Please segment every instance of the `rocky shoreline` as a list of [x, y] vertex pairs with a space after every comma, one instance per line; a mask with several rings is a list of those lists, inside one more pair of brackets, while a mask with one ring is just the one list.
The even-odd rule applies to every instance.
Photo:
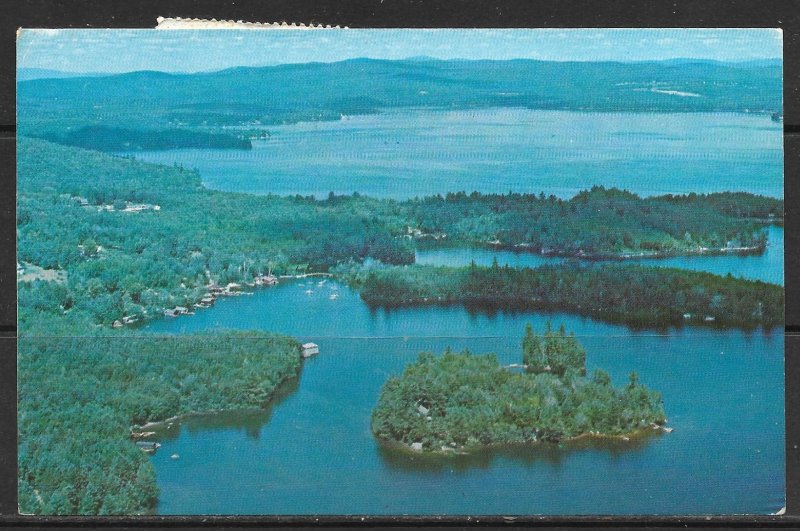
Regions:
[[439, 448], [426, 448], [420, 443], [405, 444], [401, 441], [380, 438], [381, 442], [403, 452], [418, 455], [440, 456], [449, 455], [468, 455], [475, 452], [509, 446], [543, 444], [550, 444], [557, 445], [578, 442], [584, 440], [607, 440], [619, 442], [629, 442], [638, 438], [649, 436], [655, 433], [672, 433], [675, 428], [654, 424], [621, 434], [611, 434], [591, 431], [555, 441], [534, 439], [526, 441], [517, 440], [474, 445], [444, 445]]

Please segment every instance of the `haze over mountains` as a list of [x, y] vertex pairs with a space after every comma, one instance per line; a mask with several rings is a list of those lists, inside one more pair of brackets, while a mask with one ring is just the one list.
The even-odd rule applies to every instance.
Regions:
[[[182, 74], [147, 71], [98, 76], [29, 78], [43, 72], [24, 71], [18, 85], [19, 128], [22, 134], [46, 138], [57, 142], [106, 150], [155, 149], [166, 142], [165, 147], [243, 147], [229, 138], [218, 145], [207, 134], [231, 135], [219, 129], [224, 126], [258, 127], [309, 120], [337, 120], [343, 115], [376, 113], [388, 108], [427, 108], [456, 109], [508, 107], [606, 112], [778, 112], [782, 109], [781, 94], [782, 73], [780, 60], [764, 60], [735, 63], [687, 59], [627, 63], [613, 62], [552, 62], [523, 59], [502, 61], [484, 60], [440, 60], [422, 56], [403, 60], [350, 59], [342, 62], [290, 64], [261, 67], [237, 67], [215, 72]], [[193, 140], [185, 134], [177, 142], [168, 142], [168, 131], [203, 129], [207, 136]], [[110, 134], [120, 141], [102, 143], [99, 138]], [[156, 139], [142, 139], [143, 132], [158, 132]]]

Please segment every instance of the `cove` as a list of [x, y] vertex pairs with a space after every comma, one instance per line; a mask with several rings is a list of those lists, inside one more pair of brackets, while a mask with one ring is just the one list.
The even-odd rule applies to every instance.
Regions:
[[[461, 307], [403, 308], [391, 311], [369, 309], [355, 292], [337, 282], [285, 281], [247, 296], [225, 299], [193, 316], [151, 322], [143, 331], [165, 335], [226, 328], [270, 330], [319, 343], [321, 354], [306, 360], [299, 380], [268, 411], [256, 413], [233, 412], [185, 419], [160, 435], [161, 448], [152, 458], [160, 491], [159, 514], [605, 514], [644, 514], [771, 513], [784, 505], [784, 483], [783, 334], [686, 328], [661, 333], [640, 331], [561, 313], [471, 312]], [[587, 349], [587, 370], [602, 366], [620, 386], [634, 369], [642, 383], [662, 392], [669, 423], [676, 431], [643, 440], [499, 448], [464, 456], [433, 457], [409, 455], [379, 444], [371, 435], [369, 421], [382, 384], [425, 349], [439, 353], [446, 347], [496, 353], [503, 364], [519, 361], [523, 325], [530, 322], [541, 331], [547, 319], [573, 330]]]
[[[765, 252], [760, 255], [738, 255], [734, 254], [713, 256], [690, 256], [628, 260], [624, 262], [651, 266], [667, 267], [706, 272], [722, 276], [729, 274], [735, 277], [784, 285], [784, 227], [770, 226], [766, 230], [768, 237], [768, 244]], [[490, 266], [496, 258], [499, 265], [518, 268], [523, 267], [536, 267], [547, 264], [557, 264], [565, 262], [564, 258], [545, 256], [534, 253], [518, 252], [485, 248], [442, 248], [418, 249], [415, 254], [416, 264], [457, 267], [467, 266], [473, 261], [480, 266]]]
[[300, 123], [267, 127], [269, 139], [253, 141], [252, 150], [187, 149], [128, 153], [143, 161], [198, 169], [205, 185], [211, 189], [262, 194], [327, 196], [330, 191], [340, 194], [358, 193], [374, 197], [402, 199], [460, 191], [490, 193], [545, 193], [567, 198], [594, 185], [622, 188], [641, 195], [651, 195], [742, 191], [783, 198], [783, 128], [767, 116], [729, 113], [603, 113], [537, 110], [518, 108], [467, 110], [391, 109], [374, 115], [346, 116], [337, 121]]

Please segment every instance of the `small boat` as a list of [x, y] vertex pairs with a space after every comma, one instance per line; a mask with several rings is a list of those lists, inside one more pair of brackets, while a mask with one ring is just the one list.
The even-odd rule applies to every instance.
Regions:
[[329, 296], [329, 297], [330, 300], [334, 300], [338, 299], [338, 294], [334, 293]]
[[136, 443], [137, 447], [141, 450], [146, 453], [151, 454], [155, 453], [157, 449], [162, 445], [156, 442], [147, 442], [141, 441]]
[[670, 427], [662, 427], [662, 430], [667, 433], [672, 433], [674, 430], [674, 428]]
[[309, 295], [313, 294], [313, 290], [309, 289], [310, 290], [306, 290], [305, 293]]

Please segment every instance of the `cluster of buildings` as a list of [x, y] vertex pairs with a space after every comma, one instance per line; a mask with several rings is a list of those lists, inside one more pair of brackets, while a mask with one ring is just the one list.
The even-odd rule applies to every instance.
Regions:
[[[248, 293], [242, 291], [242, 285], [237, 283], [231, 282], [224, 286], [213, 283], [207, 286], [208, 293], [191, 307], [183, 306], [177, 306], [170, 308], [166, 308], [162, 311], [165, 317], [176, 317], [186, 315], [194, 315], [193, 309], [206, 309], [211, 307], [218, 297], [223, 297], [243, 295]], [[255, 276], [253, 283], [247, 284], [253, 286], [270, 286], [278, 283], [278, 278], [271, 274]], [[112, 327], [118, 328], [138, 322], [139, 318], [136, 316], [126, 316], [113, 322]]]
[[[80, 206], [86, 208], [94, 208], [99, 211], [107, 211], [111, 212], [117, 210], [113, 204], [106, 204], [92, 205], [87, 198], [79, 196], [69, 196], [69, 199], [76, 203]], [[142, 203], [133, 203], [125, 200], [125, 206], [117, 211], [125, 212], [140, 212], [149, 210], [156, 211], [160, 211], [161, 207], [159, 205]]]
[[447, 238], [447, 234], [442, 232], [426, 233], [419, 229], [407, 225], [407, 231], [404, 237], [412, 239], [425, 239], [442, 240]]

